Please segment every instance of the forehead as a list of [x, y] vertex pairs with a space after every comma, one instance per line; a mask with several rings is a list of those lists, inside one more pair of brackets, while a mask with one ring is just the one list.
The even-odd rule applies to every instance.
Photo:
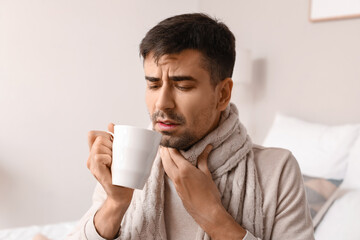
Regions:
[[193, 72], [200, 72], [203, 74], [208, 73], [204, 66], [205, 66], [204, 61], [205, 61], [201, 52], [194, 50], [189, 49], [181, 52], [177, 54], [166, 54], [162, 56], [156, 61], [152, 52], [150, 52], [144, 61], [144, 69], [146, 74], [155, 74], [161, 71], [167, 71], [171, 73], [180, 72], [184, 74], [189, 74]]

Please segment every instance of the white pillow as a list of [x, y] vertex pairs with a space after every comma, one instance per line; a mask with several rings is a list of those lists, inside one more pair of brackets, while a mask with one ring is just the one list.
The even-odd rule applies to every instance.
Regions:
[[278, 113], [275, 118], [274, 122], [263, 144], [268, 147], [277, 147], [289, 149], [293, 154], [299, 163], [302, 173], [310, 176], [337, 179], [343, 179], [345, 175], [347, 164], [346, 160], [349, 150], [352, 146], [357, 136], [359, 129], [359, 125], [352, 125], [330, 126], [308, 122], [295, 118], [286, 116]]
[[315, 240], [349, 240], [360, 239], [360, 230], [359, 226], [360, 220], [360, 190], [349, 192], [334, 202], [328, 211], [325, 216], [316, 229], [315, 234]]
[[348, 166], [344, 180], [343, 185], [344, 187], [349, 188], [360, 189], [360, 135], [359, 135], [349, 154], [348, 159]]

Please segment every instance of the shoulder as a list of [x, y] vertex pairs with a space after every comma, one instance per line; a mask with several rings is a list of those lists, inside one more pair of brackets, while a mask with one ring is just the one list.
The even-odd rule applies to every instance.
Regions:
[[269, 148], [254, 144], [253, 146], [254, 160], [257, 167], [258, 173], [259, 175], [274, 174], [274, 171], [280, 175], [284, 170], [297, 172], [300, 170], [297, 162], [291, 151], [281, 148], [275, 148], [273, 147]]
[[289, 150], [281, 148], [269, 147], [265, 147], [260, 145], [254, 144], [253, 145], [252, 149], [255, 155], [255, 158], [257, 158], [257, 160], [266, 161], [277, 161], [281, 160], [285, 161], [292, 156], [292, 154]]
[[266, 198], [271, 196], [268, 195], [273, 195], [273, 197], [279, 197], [288, 192], [297, 187], [302, 187], [303, 181], [300, 169], [296, 159], [290, 151], [285, 149], [279, 148], [268, 148], [254, 144], [253, 149], [254, 155], [254, 159], [257, 171], [259, 182], [263, 190], [264, 196]]

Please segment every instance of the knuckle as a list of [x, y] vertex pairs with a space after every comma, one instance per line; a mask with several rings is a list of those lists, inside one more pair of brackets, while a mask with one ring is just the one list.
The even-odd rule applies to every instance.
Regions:
[[102, 158], [102, 163], [106, 164], [107, 165], [110, 161], [111, 163], [111, 156], [107, 154], [105, 155], [103, 155]]
[[94, 160], [94, 162], [99, 163], [102, 161], [102, 156], [98, 154], [95, 154], [93, 158]]
[[99, 145], [104, 145], [106, 141], [106, 138], [103, 136], [98, 136], [97, 139]]
[[190, 171], [188, 170], [190, 170], [189, 167], [186, 166], [179, 169], [179, 177], [184, 178], [186, 178], [189, 174]]
[[100, 146], [97, 142], [95, 143], [94, 144], [92, 147], [91, 151], [94, 153], [95, 153], [95, 154], [100, 152]]
[[182, 181], [182, 180], [180, 176], [181, 175], [176, 175], [175, 177], [174, 175], [173, 181], [175, 184], [176, 185], [180, 185]]
[[104, 147], [104, 145], [98, 144], [97, 144], [93, 146], [91, 152], [96, 155], [97, 154], [112, 154], [112, 150], [107, 148], [108, 147]]

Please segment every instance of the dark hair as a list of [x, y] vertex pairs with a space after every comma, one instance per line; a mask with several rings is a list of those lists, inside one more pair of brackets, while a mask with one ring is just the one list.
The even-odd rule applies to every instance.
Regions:
[[204, 59], [204, 67], [210, 74], [211, 80], [214, 85], [232, 75], [235, 59], [235, 38], [233, 34], [225, 24], [202, 13], [194, 13], [192, 14], [184, 14], [171, 17], [164, 20], [148, 31], [146, 35], [141, 42], [140, 47], [140, 53], [144, 60], [150, 52], [154, 52], [154, 56], [156, 63], [160, 57], [166, 54], [176, 54], [187, 49], [193, 49], [201, 52]]

